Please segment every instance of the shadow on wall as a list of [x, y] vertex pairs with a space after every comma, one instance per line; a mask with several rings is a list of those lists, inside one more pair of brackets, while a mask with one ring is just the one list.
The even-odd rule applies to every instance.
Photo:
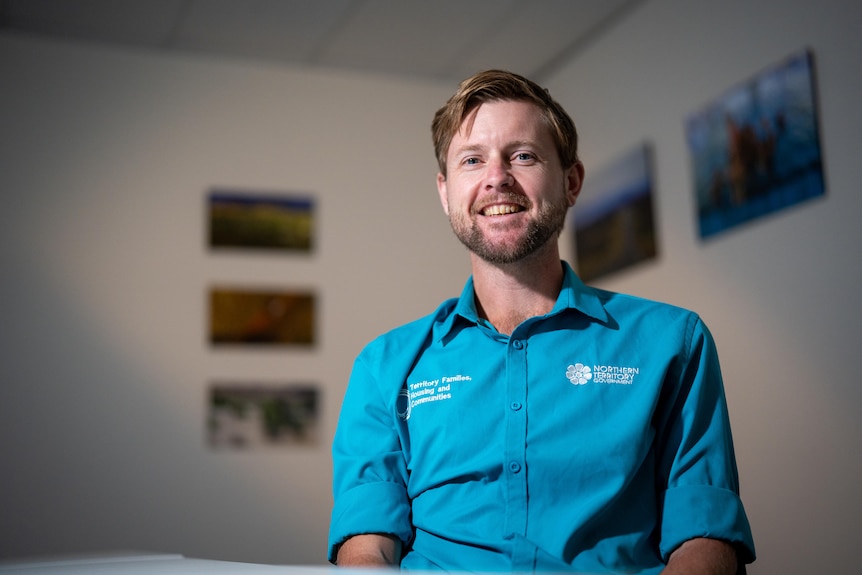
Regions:
[[281, 474], [285, 497], [275, 506], [256, 483], [264, 473], [262, 466], [212, 456], [205, 443], [203, 382], [176, 381], [168, 366], [148, 365], [145, 355], [135, 356], [85, 314], [76, 297], [24, 255], [8, 257], [0, 290], [3, 328], [0, 332], [0, 456], [3, 466], [0, 476], [0, 558], [133, 549], [183, 553], [192, 556], [241, 561], [286, 562], [285, 537], [301, 542], [310, 556], [289, 558], [309, 564], [325, 562], [324, 544], [302, 540], [319, 536], [304, 527], [301, 511], [291, 509], [290, 489], [289, 474]]

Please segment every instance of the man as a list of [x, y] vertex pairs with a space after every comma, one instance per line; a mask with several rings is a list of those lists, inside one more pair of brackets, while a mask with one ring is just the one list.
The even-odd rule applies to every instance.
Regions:
[[341, 566], [399, 565], [404, 569], [488, 571], [575, 571], [595, 573], [734, 574], [754, 559], [753, 540], [738, 493], [737, 474], [722, 383], [713, 340], [698, 315], [672, 306], [586, 287], [559, 257], [558, 240], [568, 209], [575, 205], [585, 173], [577, 155], [577, 134], [572, 120], [545, 90], [521, 76], [489, 70], [468, 78], [435, 117], [432, 128], [440, 171], [437, 181], [440, 199], [457, 237], [470, 251], [472, 274], [460, 298], [444, 302], [434, 314], [385, 334], [363, 349], [354, 366], [333, 445], [335, 502], [330, 532], [330, 560]]

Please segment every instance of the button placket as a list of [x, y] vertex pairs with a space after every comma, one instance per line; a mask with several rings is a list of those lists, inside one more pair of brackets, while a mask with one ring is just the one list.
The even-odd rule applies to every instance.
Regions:
[[513, 338], [508, 342], [507, 351], [506, 380], [506, 400], [508, 407], [506, 419], [506, 444], [504, 456], [506, 475], [507, 509], [506, 522], [506, 533], [525, 535], [527, 520], [527, 470], [525, 465], [526, 449], [527, 417], [526, 403], [527, 395], [527, 372], [526, 343], [523, 339]]

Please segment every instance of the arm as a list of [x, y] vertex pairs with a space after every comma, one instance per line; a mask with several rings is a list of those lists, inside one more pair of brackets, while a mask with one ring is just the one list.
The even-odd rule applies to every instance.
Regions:
[[364, 348], [355, 362], [344, 398], [338, 424], [332, 446], [334, 503], [331, 517], [327, 560], [340, 565], [399, 564], [405, 551], [402, 547], [412, 541], [411, 502], [408, 487], [409, 434], [406, 421], [406, 379], [417, 357], [425, 346], [437, 317], [444, 317], [455, 304], [455, 300], [449, 300], [434, 314], [381, 336]]
[[380, 534], [365, 534], [351, 537], [340, 546], [337, 556], [337, 566], [342, 567], [382, 567], [395, 566], [399, 564], [401, 552], [401, 543], [399, 539], [393, 536]]
[[671, 554], [666, 568], [662, 571], [660, 575], [734, 575], [738, 573], [738, 562], [736, 552], [733, 546], [723, 541], [705, 538], [695, 538], [685, 542]]
[[[392, 351], [387, 339], [365, 350], [356, 360], [345, 395], [332, 447], [334, 504], [330, 524], [328, 558], [330, 562], [356, 565], [357, 556], [376, 552], [364, 546], [354, 547], [365, 538], [346, 545], [353, 536], [364, 534], [389, 534], [404, 542], [411, 541], [413, 529], [410, 519], [411, 508], [407, 488], [406, 458], [402, 448], [403, 419], [398, 418], [399, 382], [405, 378], [384, 368], [394, 365], [396, 356], [388, 362], [383, 359]], [[378, 561], [383, 557], [397, 564], [398, 557], [391, 552], [386, 555], [378, 554]]]
[[[677, 383], [666, 388], [670, 393], [665, 398], [670, 400], [660, 409], [664, 418], [657, 443], [661, 461], [658, 476], [664, 487], [660, 501], [662, 511], [660, 548], [662, 556], [669, 566], [666, 575], [685, 572], [687, 569], [671, 570], [673, 555], [678, 553], [676, 560], [696, 561], [710, 556], [722, 542], [728, 543], [741, 564], [754, 562], [755, 554], [750, 528], [739, 494], [739, 485], [727, 407], [715, 343], [705, 325], [695, 315], [696, 321], [686, 329], [688, 341], [679, 370], [673, 378]], [[692, 573], [723, 573], [719, 570], [699, 571], [693, 567]]]

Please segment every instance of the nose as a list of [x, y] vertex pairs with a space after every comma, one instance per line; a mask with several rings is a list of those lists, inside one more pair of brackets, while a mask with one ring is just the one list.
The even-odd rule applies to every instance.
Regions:
[[502, 158], [493, 158], [488, 160], [486, 175], [486, 189], [499, 189], [511, 187], [514, 182], [514, 178], [511, 172], [511, 167], [509, 163]]

